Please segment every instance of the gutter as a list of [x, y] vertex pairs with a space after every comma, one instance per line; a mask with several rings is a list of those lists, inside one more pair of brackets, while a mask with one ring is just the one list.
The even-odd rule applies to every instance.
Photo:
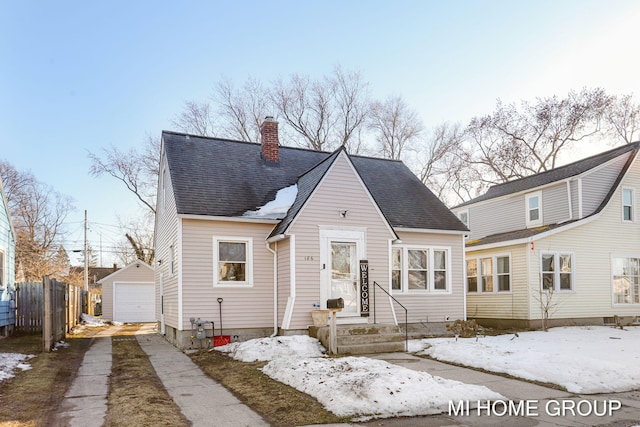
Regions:
[[[271, 250], [269, 239], [265, 243], [266, 249], [273, 254], [273, 270], [274, 274], [273, 281], [273, 301], [274, 299], [273, 307], [273, 311], [274, 321], [273, 325], [274, 331], [270, 337], [274, 337], [278, 335], [278, 316], [277, 318], [278, 310], [278, 297], [277, 266], [277, 251], [272, 249]], [[277, 243], [276, 246], [277, 249]]]

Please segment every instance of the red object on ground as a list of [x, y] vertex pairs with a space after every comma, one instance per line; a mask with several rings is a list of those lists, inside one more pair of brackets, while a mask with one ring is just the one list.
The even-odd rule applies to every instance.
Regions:
[[226, 345], [231, 343], [231, 337], [228, 335], [220, 335], [218, 336], [214, 336], [214, 347]]

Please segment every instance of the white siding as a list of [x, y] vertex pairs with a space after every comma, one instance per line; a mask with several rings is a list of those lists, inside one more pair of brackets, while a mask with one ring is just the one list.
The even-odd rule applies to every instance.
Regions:
[[[477, 205], [469, 206], [470, 230], [469, 239], [472, 240], [507, 231], [522, 229], [526, 228], [525, 203], [525, 197], [523, 194], [503, 199], [490, 203], [481, 203]], [[500, 220], [496, 221], [496, 215], [499, 215]]]
[[624, 155], [607, 164], [605, 167], [601, 167], [586, 175], [582, 179], [582, 188], [583, 214], [585, 217], [593, 213], [600, 205], [605, 198], [611, 188], [618, 177], [628, 158], [628, 155]]
[[[566, 221], [570, 218], [570, 201], [566, 182], [561, 182], [555, 185], [542, 189], [542, 204], [543, 220], [544, 224], [554, 224]], [[524, 211], [522, 215], [526, 215]]]

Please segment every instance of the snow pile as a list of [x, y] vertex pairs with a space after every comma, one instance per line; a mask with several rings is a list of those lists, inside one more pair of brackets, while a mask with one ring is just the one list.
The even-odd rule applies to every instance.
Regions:
[[24, 361], [36, 356], [31, 355], [27, 355], [18, 353], [0, 353], [0, 382], [13, 377], [14, 376], [13, 372], [17, 369], [26, 370], [32, 369], [30, 365]]
[[268, 363], [262, 370], [267, 375], [314, 397], [329, 410], [339, 416], [363, 415], [382, 418], [386, 417], [426, 415], [446, 412], [450, 401], [468, 400], [473, 401], [490, 399], [495, 400], [505, 398], [483, 386], [470, 385], [433, 376], [427, 373], [415, 371], [379, 360], [362, 357], [346, 357], [340, 358], [295, 359], [291, 358], [276, 359]]
[[278, 191], [274, 200], [269, 202], [263, 206], [254, 211], [246, 211], [242, 216], [249, 217], [255, 217], [271, 219], [283, 219], [295, 200], [297, 195], [298, 189], [296, 184], [293, 185], [282, 189]]
[[511, 334], [492, 337], [461, 339], [446, 338], [428, 339], [411, 342], [410, 350], [441, 360], [508, 374], [525, 379], [553, 383], [564, 387], [571, 393], [602, 393], [627, 391], [640, 388], [640, 328], [632, 327], [623, 330], [600, 326], [590, 327], [564, 327], [551, 329], [547, 332], [538, 331], [518, 333], [518, 337]]
[[65, 342], [66, 341], [60, 341], [55, 343], [53, 348], [52, 351], [56, 351], [60, 348], [66, 348], [70, 347], [70, 344]]
[[363, 357], [323, 358], [324, 349], [318, 341], [305, 335], [297, 335], [257, 339], [214, 348], [238, 360], [246, 362], [261, 361], [271, 361], [261, 369], [267, 375], [314, 397], [328, 409], [339, 416], [389, 417], [423, 415], [446, 412], [450, 401], [468, 400], [505, 399], [501, 396], [485, 387], [443, 379], [378, 360]]
[[86, 326], [104, 326], [108, 324], [103, 319], [92, 316], [85, 313], [81, 313], [81, 320], [83, 325]]
[[268, 361], [280, 358], [292, 357], [294, 355], [298, 358], [314, 358], [323, 356], [325, 350], [318, 340], [305, 335], [295, 335], [293, 336], [281, 336], [270, 338], [264, 338], [251, 340], [239, 343], [232, 343], [224, 346], [216, 347], [214, 349], [228, 354], [235, 359], [243, 362]]

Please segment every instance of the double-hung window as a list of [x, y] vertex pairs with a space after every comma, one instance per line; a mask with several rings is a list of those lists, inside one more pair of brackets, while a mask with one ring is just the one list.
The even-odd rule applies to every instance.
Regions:
[[219, 237], [214, 237], [214, 285], [219, 286], [251, 286], [253, 283], [252, 261], [253, 257], [252, 252], [252, 238]]
[[634, 203], [634, 190], [630, 188], [623, 188], [622, 191], [623, 220], [624, 221], [631, 222], [635, 220]]
[[486, 293], [507, 292], [511, 292], [511, 278], [510, 255], [497, 255], [489, 257], [467, 259], [466, 263], [467, 279], [467, 292], [472, 293]]
[[391, 289], [396, 292], [449, 292], [451, 288], [450, 281], [450, 248], [418, 247], [397, 247], [392, 248], [391, 271]]
[[541, 257], [542, 290], [565, 291], [569, 291], [573, 290], [573, 271], [574, 265], [572, 253], [554, 252], [542, 252]]
[[542, 225], [543, 221], [542, 216], [542, 191], [538, 191], [533, 193], [526, 195], [526, 227], [533, 227]]
[[613, 285], [613, 292], [614, 304], [640, 304], [640, 258], [636, 257], [622, 256], [613, 256], [612, 261]]

